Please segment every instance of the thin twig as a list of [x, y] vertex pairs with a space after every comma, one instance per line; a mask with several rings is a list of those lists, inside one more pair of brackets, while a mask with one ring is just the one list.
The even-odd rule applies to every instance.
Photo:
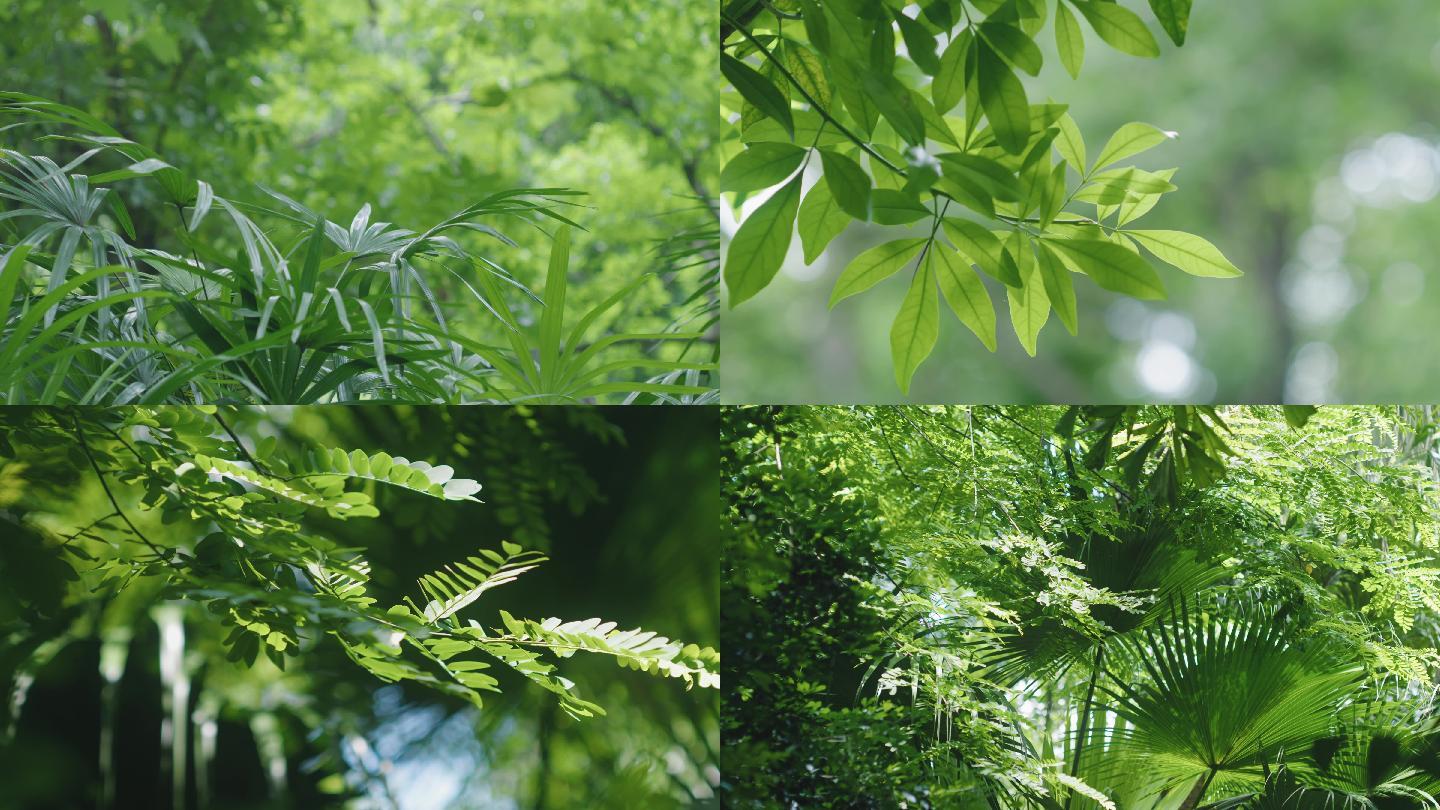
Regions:
[[123, 511], [108, 484], [103, 473], [94, 457], [79, 420], [78, 414], [72, 411], [71, 415], [75, 433], [85, 455], [95, 473], [106, 496], [116, 513], [124, 522], [135, 536], [149, 548], [159, 558], [170, 564], [169, 555], [147, 538], [133, 523]]
[[267, 476], [274, 477], [266, 467], [253, 456], [223, 418], [218, 409], [212, 414], [216, 421], [235, 444], [243, 457], [247, 461], [258, 471]]

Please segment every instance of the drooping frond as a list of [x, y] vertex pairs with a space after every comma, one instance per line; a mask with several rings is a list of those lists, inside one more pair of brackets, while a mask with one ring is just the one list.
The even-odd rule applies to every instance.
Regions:
[[327, 453], [315, 453], [312, 457], [315, 475], [308, 475], [310, 486], [318, 488], [330, 482], [325, 473], [344, 478], [361, 478], [400, 487], [445, 500], [479, 500], [473, 495], [481, 490], [481, 485], [472, 479], [454, 478], [454, 469], [447, 465], [433, 466], [423, 461], [415, 461], [381, 452], [372, 455], [358, 449], [347, 452], [334, 448]]
[[719, 653], [712, 649], [675, 641], [642, 629], [618, 630], [615, 622], [605, 622], [597, 618], [566, 622], [554, 617], [540, 622], [518, 619], [501, 610], [501, 616], [506, 628], [515, 642], [536, 644], [549, 648], [556, 656], [564, 658], [581, 651], [612, 655], [622, 667], [683, 679], [689, 687], [697, 684], [703, 688], [719, 688]]

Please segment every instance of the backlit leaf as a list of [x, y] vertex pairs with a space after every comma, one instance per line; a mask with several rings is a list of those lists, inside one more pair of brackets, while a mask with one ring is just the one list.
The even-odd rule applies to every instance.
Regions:
[[1077, 19], [1062, 0], [1057, 4], [1056, 11], [1055, 32], [1057, 48], [1061, 62], [1072, 78], [1078, 78], [1083, 64], [1085, 48], [1084, 37]]
[[806, 150], [794, 144], [768, 142], [754, 144], [739, 153], [727, 163], [721, 173], [721, 190], [745, 193], [764, 189], [783, 181], [797, 170], [805, 158]]
[[938, 299], [935, 280], [928, 261], [923, 263], [912, 279], [909, 290], [893, 323], [890, 336], [892, 359], [897, 385], [908, 395], [911, 380], [917, 368], [931, 353], [938, 339], [939, 330]]
[[818, 258], [830, 241], [846, 227], [852, 218], [840, 209], [829, 189], [828, 180], [823, 178], [811, 188], [800, 205], [797, 222], [797, 231], [801, 239], [806, 264], [812, 264]]
[[722, 74], [741, 95], [747, 101], [763, 114], [779, 123], [790, 137], [794, 138], [794, 125], [789, 102], [776, 86], [768, 79], [755, 69], [726, 53], [721, 53], [720, 65]]
[[1024, 151], [1030, 136], [1030, 109], [1023, 86], [1007, 64], [988, 46], [981, 45], [977, 48], [979, 53], [978, 88], [982, 107], [998, 142], [1003, 149], [1012, 154], [1019, 154]]
[[1138, 15], [1118, 3], [1106, 2], [1099, 0], [1071, 0], [1078, 10], [1085, 16], [1102, 40], [1119, 51], [1136, 56], [1150, 58], [1159, 57], [1159, 47], [1152, 34]]
[[830, 306], [834, 307], [841, 300], [864, 291], [899, 271], [924, 248], [927, 240], [922, 238], [891, 241], [865, 251], [855, 258], [845, 269], [837, 281], [830, 297]]
[[777, 191], [742, 222], [730, 244], [724, 270], [724, 277], [730, 292], [732, 308], [752, 297], [769, 284], [782, 264], [790, 245], [800, 198], [802, 177], [798, 175]]
[[975, 334], [990, 351], [994, 352], [997, 347], [996, 334], [996, 317], [994, 304], [982, 280], [967, 260], [951, 248], [936, 241], [925, 259], [931, 264], [941, 291], [949, 306], [961, 322]]
[[1161, 260], [1187, 273], [1198, 276], [1217, 278], [1233, 278], [1244, 274], [1234, 264], [1229, 261], [1215, 245], [1197, 235], [1171, 230], [1136, 230], [1125, 232]]
[[847, 156], [828, 150], [821, 150], [820, 154], [825, 178], [830, 186], [830, 190], [841, 209], [856, 219], [863, 221], [870, 218], [871, 192], [871, 181], [869, 176], [859, 164]]
[[1147, 300], [1165, 299], [1165, 291], [1156, 272], [1139, 254], [1113, 242], [1087, 239], [1047, 240], [1049, 246], [1055, 248], [1066, 264], [1089, 276], [1102, 288]]
[[1092, 169], [1097, 170], [1103, 169], [1117, 162], [1145, 151], [1170, 139], [1177, 137], [1177, 133], [1163, 130], [1146, 123], [1134, 122], [1125, 125], [1115, 132], [1101, 151]]

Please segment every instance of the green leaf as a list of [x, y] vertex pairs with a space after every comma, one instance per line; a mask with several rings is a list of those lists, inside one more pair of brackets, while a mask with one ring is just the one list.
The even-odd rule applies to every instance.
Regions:
[[563, 319], [567, 289], [571, 235], [569, 226], [561, 226], [556, 232], [551, 250], [546, 279], [544, 306], [540, 320], [539, 355], [542, 384], [548, 388], [557, 380], [560, 372], [560, 357], [562, 349]]
[[[1117, 224], [1123, 226], [1143, 216], [1155, 207], [1163, 195], [1159, 194], [1150, 194], [1128, 199], [1117, 207]], [[1170, 180], [1176, 172], [1173, 168], [1153, 173], [1164, 180]]]
[[982, 44], [979, 49], [978, 89], [982, 107], [994, 133], [997, 143], [1007, 152], [1018, 155], [1024, 151], [1030, 136], [1030, 110], [1023, 86], [1005, 62], [989, 47]]
[[872, 190], [871, 199], [871, 220], [877, 224], [886, 225], [895, 225], [910, 224], [931, 215], [932, 212], [923, 205], [914, 197], [902, 191], [882, 188]]
[[961, 145], [943, 116], [939, 114], [930, 99], [918, 92], [907, 88], [907, 92], [913, 105], [919, 112], [924, 123], [927, 136], [932, 139], [958, 147]]
[[838, 302], [868, 289], [899, 271], [922, 250], [928, 240], [920, 237], [887, 242], [863, 252], [848, 265], [837, 280], [828, 305], [833, 308]]
[[959, 252], [973, 263], [1008, 286], [1020, 286], [1021, 280], [1012, 266], [1002, 260], [1004, 249], [999, 239], [984, 227], [971, 221], [947, 216], [942, 223], [945, 232]]
[[1318, 407], [1310, 405], [1287, 406], [1282, 406], [1286, 423], [1292, 428], [1298, 429], [1306, 426], [1311, 418], [1318, 412]]
[[962, 176], [994, 198], [1006, 202], [1017, 202], [1020, 198], [1020, 192], [1016, 178], [1011, 170], [994, 160], [978, 155], [959, 153], [945, 153], [937, 156], [945, 171], [947, 177]]
[[1216, 246], [1201, 237], [1180, 231], [1166, 230], [1136, 230], [1124, 232], [1134, 238], [1159, 259], [1191, 275], [1215, 278], [1231, 278], [1243, 275], [1242, 271], [1229, 261]]
[[307, 241], [305, 256], [297, 278], [297, 284], [295, 292], [297, 300], [306, 294], [313, 294], [319, 275], [321, 258], [326, 241], [324, 237], [325, 218], [317, 216]]
[[1085, 202], [1108, 206], [1117, 205], [1141, 196], [1163, 194], [1177, 189], [1170, 181], [1161, 175], [1132, 167], [1108, 171], [1093, 176], [1092, 181], [1074, 195], [1073, 199], [1078, 202]]
[[802, 176], [796, 175], [793, 179], [779, 189], [742, 223], [730, 243], [724, 271], [725, 280], [730, 292], [732, 308], [755, 295], [770, 283], [780, 268], [789, 249], [800, 199]]
[[832, 102], [832, 92], [820, 60], [812, 50], [795, 42], [787, 41], [785, 45], [785, 59], [787, 68], [801, 89], [824, 108], [829, 109]]
[[863, 88], [863, 73], [860, 68], [851, 66], [847, 61], [831, 59], [830, 65], [836, 84], [836, 91], [843, 101], [846, 109], [855, 120], [858, 134], [865, 137], [872, 135], [879, 121], [880, 113]]
[[806, 195], [799, 209], [797, 229], [801, 239], [806, 265], [813, 264], [833, 238], [845, 229], [852, 218], [840, 209], [829, 188], [828, 180], [822, 177]]
[[1001, 22], [993, 22], [988, 19], [977, 28], [981, 38], [988, 44], [1008, 63], [1032, 76], [1038, 75], [1043, 63], [1043, 58], [1040, 50], [1033, 40], [1017, 27]]
[[1017, 232], [1007, 253], [1016, 257], [1023, 284], [1021, 288], [1007, 287], [1007, 296], [1013, 329], [1026, 352], [1033, 358], [1037, 352], [1038, 336], [1049, 319], [1050, 303], [1036, 267], [1036, 263], [1023, 235]]
[[830, 187], [830, 191], [843, 211], [858, 220], [864, 221], [870, 218], [871, 194], [871, 181], [869, 176], [857, 162], [847, 156], [827, 150], [820, 151], [824, 175]]
[[1053, 239], [1046, 243], [1055, 248], [1068, 265], [1089, 276], [1102, 288], [1146, 300], [1165, 299], [1165, 291], [1156, 272], [1138, 253], [1112, 242], [1090, 239]]
[[930, 269], [930, 263], [926, 260], [913, 276], [909, 290], [893, 323], [890, 336], [892, 357], [896, 381], [902, 392], [908, 395], [910, 384], [916, 369], [932, 351], [938, 339], [939, 330], [938, 303], [935, 280]]
[[1090, 23], [1102, 40], [1121, 52], [1140, 57], [1154, 58], [1159, 56], [1158, 43], [1138, 15], [1117, 3], [1103, 2], [1096, 0], [1071, 0]]
[[819, 0], [798, 0], [803, 9], [804, 26], [809, 41], [823, 53], [830, 51], [830, 39], [828, 25]]
[[1054, 148], [1064, 161], [1074, 168], [1076, 172], [1083, 176], [1086, 172], [1088, 156], [1084, 139], [1079, 127], [1071, 116], [1066, 112], [1057, 122], [1059, 133], [1053, 143]]
[[487, 556], [472, 556], [463, 561], [456, 562], [419, 579], [421, 590], [429, 601], [420, 612], [425, 623], [434, 624], [453, 615], [479, 598], [485, 591], [513, 581], [521, 575], [546, 561], [546, 556], [537, 552], [527, 552], [513, 544], [506, 544], [504, 557], [488, 550], [481, 550]]
[[0, 322], [10, 323], [10, 310], [15, 297], [15, 290], [22, 275], [25, 262], [33, 246], [25, 244], [19, 244], [6, 253], [0, 266]]
[[746, 143], [768, 142], [797, 143], [804, 147], [823, 147], [850, 144], [849, 140], [833, 126], [827, 124], [819, 114], [809, 110], [793, 110], [793, 134], [785, 129], [780, 123], [767, 117], [761, 117], [756, 121], [742, 125], [741, 140]]
[[149, 175], [168, 170], [177, 171], [173, 166], [160, 159], [151, 157], [136, 162], [125, 168], [90, 176], [89, 181], [95, 185]]
[[919, 22], [896, 10], [893, 14], [902, 36], [908, 54], [912, 61], [925, 73], [933, 76], [939, 71], [940, 61], [936, 54], [936, 38]]
[[611, 655], [621, 667], [684, 680], [689, 685], [718, 689], [720, 685], [720, 653], [713, 649], [684, 643], [638, 629], [619, 631], [615, 623], [592, 619], [564, 622], [557, 618], [550, 618], [543, 621], [519, 620], [502, 610], [501, 618], [516, 643], [535, 642], [558, 657], [568, 657], [579, 651]]
[[931, 86], [932, 99], [939, 114], [944, 115], [953, 109], [964, 96], [966, 81], [966, 70], [967, 54], [973, 38], [968, 29], [952, 39], [941, 58], [940, 65]]
[[891, 75], [868, 72], [862, 76], [862, 85], [869, 100], [906, 143], [913, 145], [923, 144], [925, 140], [925, 123], [922, 115], [915, 105], [907, 88]]
[[1077, 19], [1063, 1], [1057, 3], [1055, 34], [1060, 60], [1071, 77], [1078, 79], [1083, 64], [1085, 48], [1084, 38]]
[[1177, 46], [1184, 46], [1192, 4], [1192, 0], [1149, 0], [1149, 4], [1163, 28]]
[[1042, 230], [1048, 229], [1063, 208], [1066, 202], [1066, 166], [1062, 163], [1054, 166], [1042, 185], [1039, 206], [1040, 225]]
[[982, 280], [966, 260], [951, 248], [938, 242], [933, 243], [926, 260], [932, 264], [942, 293], [951, 309], [962, 323], [974, 333], [992, 353], [997, 350], [995, 307]]
[[788, 143], [764, 142], [751, 145], [731, 159], [720, 173], [721, 191], [747, 193], [770, 187], [786, 179], [798, 169], [804, 160], [807, 149]]
[[771, 81], [754, 69], [726, 53], [721, 53], [720, 64], [722, 75], [741, 95], [747, 101], [763, 114], [779, 123], [793, 140], [795, 128], [788, 99]]
[[1077, 303], [1069, 270], [1044, 240], [1037, 240], [1038, 251], [1037, 262], [1039, 277], [1045, 289], [1047, 296], [1070, 335], [1077, 335], [1078, 325]]
[[1163, 130], [1146, 123], [1133, 122], [1123, 126], [1113, 134], [1097, 158], [1092, 170], [1103, 169], [1119, 161], [1145, 151], [1167, 140], [1177, 137], [1177, 133]]

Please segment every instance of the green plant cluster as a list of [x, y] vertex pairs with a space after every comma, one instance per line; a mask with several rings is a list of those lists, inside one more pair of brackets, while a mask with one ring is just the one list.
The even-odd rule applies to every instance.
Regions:
[[[342, 225], [277, 191], [267, 190], [276, 208], [235, 202], [78, 108], [19, 93], [4, 93], [0, 114], [18, 125], [43, 127], [53, 139], [79, 144], [85, 150], [61, 167], [48, 157], [6, 150], [0, 168], [4, 261], [0, 268], [0, 307], [9, 314], [0, 346], [0, 389], [7, 403], [148, 403], [243, 401], [294, 404], [366, 399], [435, 402], [705, 401], [714, 363], [613, 351], [620, 344], [693, 346], [703, 331], [618, 332], [598, 329], [605, 316], [654, 277], [642, 273], [603, 301], [566, 318], [572, 220], [561, 212], [579, 193], [562, 188], [496, 191], [420, 232], [373, 219], [369, 203]], [[505, 220], [556, 225], [543, 299], [471, 242], [473, 238], [514, 245], [494, 224]], [[140, 244], [125, 202], [111, 184], [139, 180], [156, 205], [173, 210], [179, 254]], [[484, 313], [506, 338], [504, 345], [488, 345], [437, 295], [440, 279], [454, 279], [467, 293], [457, 314]], [[705, 252], [682, 233], [667, 262]], [[84, 175], [87, 162], [118, 157], [123, 168]]]
[[[1175, 169], [1148, 172], [1125, 162], [1177, 135], [1147, 123], [1126, 123], [1092, 154], [1064, 103], [1033, 103], [1016, 73], [1039, 74], [1044, 58], [1036, 40], [1050, 22], [1060, 58], [1069, 74], [1078, 77], [1086, 48], [1080, 18], [1108, 45], [1132, 56], [1158, 58], [1161, 48], [1138, 14], [1114, 0], [943, 0], [914, 4], [876, 0], [770, 2], [735, 0], [722, 5], [721, 71], [730, 94], [721, 94], [732, 136], [720, 187], [736, 199], [774, 189], [741, 223], [730, 242], [724, 272], [732, 307], [761, 292], [781, 269], [796, 231], [809, 264], [853, 221], [908, 228], [905, 235], [862, 253], [839, 275], [830, 298], [831, 307], [909, 268], [909, 290], [893, 322], [889, 339], [896, 381], [903, 391], [938, 341], [941, 300], [993, 352], [996, 348], [996, 310], [983, 273], [1000, 284], [1017, 338], [1031, 356], [1052, 310], [1072, 335], [1079, 329], [1073, 274], [1082, 274], [1104, 289], [1147, 300], [1166, 297], [1160, 276], [1141, 251], [1192, 275], [1229, 279], [1242, 274], [1213, 244], [1191, 233], [1134, 227], [1175, 186]], [[1149, 5], [1176, 46], [1185, 42], [1191, 3], [1153, 0]], [[820, 178], [806, 190], [807, 169], [818, 164]]]
[[1414, 808], [1440, 805], [1440, 718], [1433, 700], [1440, 663], [1440, 588], [1434, 575], [1440, 486], [1435, 415], [1426, 407], [1177, 407], [746, 408], [730, 413], [724, 430], [726, 507], [731, 517], [722, 589], [728, 692], [723, 716], [728, 802], [738, 807], [812, 806], [1004, 808]]

